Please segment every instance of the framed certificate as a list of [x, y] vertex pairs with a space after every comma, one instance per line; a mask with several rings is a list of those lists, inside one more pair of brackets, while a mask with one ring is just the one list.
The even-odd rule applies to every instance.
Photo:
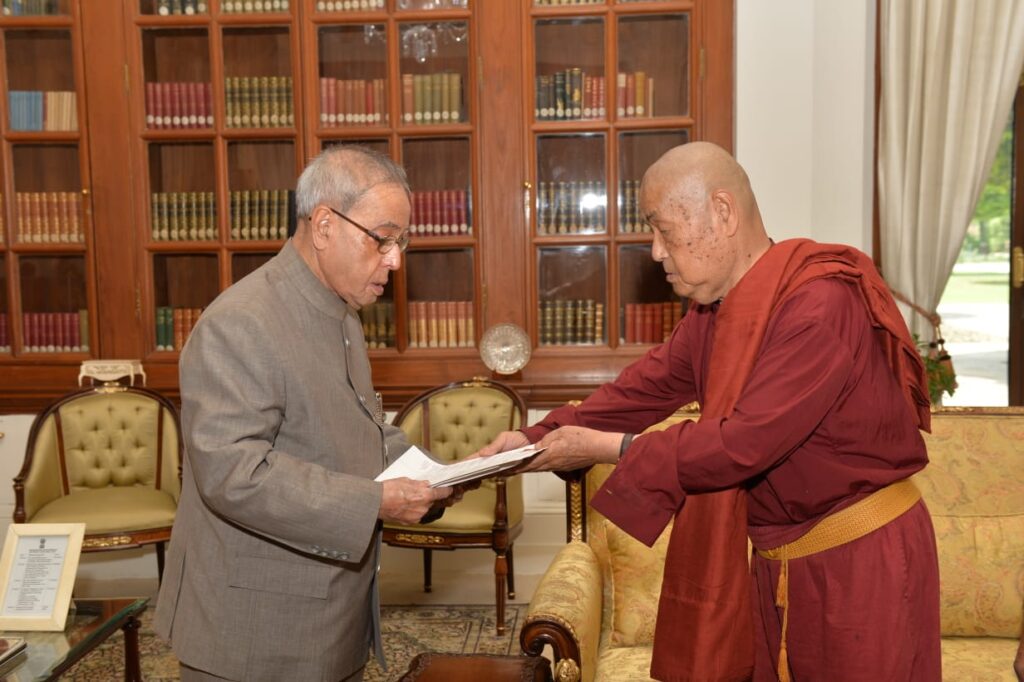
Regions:
[[85, 523], [65, 524], [13, 524], [9, 526], [0, 560], [0, 596], [0, 629], [19, 631], [59, 631], [64, 629], [67, 617], [84, 535]]

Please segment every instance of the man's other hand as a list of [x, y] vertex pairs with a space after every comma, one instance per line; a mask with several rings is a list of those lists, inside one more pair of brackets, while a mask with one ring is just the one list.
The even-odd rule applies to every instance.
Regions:
[[501, 433], [490, 443], [471, 455], [464, 459], [489, 456], [528, 445], [529, 441], [525, 435], [519, 431], [506, 431]]
[[406, 478], [398, 478], [382, 482], [383, 492], [380, 510], [378, 516], [381, 520], [409, 525], [418, 523], [427, 513], [436, 501], [448, 498], [452, 492], [452, 487], [431, 488], [426, 481], [416, 481]]

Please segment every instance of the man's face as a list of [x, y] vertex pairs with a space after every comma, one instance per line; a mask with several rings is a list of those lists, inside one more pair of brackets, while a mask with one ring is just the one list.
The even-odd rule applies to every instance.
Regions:
[[[353, 307], [358, 308], [371, 304], [382, 295], [390, 273], [400, 267], [403, 255], [397, 245], [383, 255], [378, 250], [378, 242], [345, 219], [329, 211], [317, 210], [317, 224], [312, 226], [317, 235], [315, 252], [323, 280], [336, 293]], [[381, 237], [397, 237], [408, 229], [410, 217], [410, 204], [404, 190], [396, 184], [386, 184], [373, 187], [344, 214], [352, 220]]]
[[645, 182], [642, 188], [640, 202], [642, 213], [653, 230], [652, 258], [661, 264], [675, 293], [704, 305], [722, 298], [729, 289], [731, 268], [727, 251], [724, 227], [716, 218], [711, 201], [702, 187], [694, 186], [692, 191], [669, 193], [664, 182]]

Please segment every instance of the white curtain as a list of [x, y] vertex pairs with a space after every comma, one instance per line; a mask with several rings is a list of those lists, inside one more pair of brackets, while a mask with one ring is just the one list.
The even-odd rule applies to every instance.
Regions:
[[[891, 287], [925, 310], [934, 313], [962, 245], [963, 238], [983, 188], [1008, 117], [1024, 63], [1024, 0], [882, 0], [880, 7], [880, 75], [878, 185], [882, 271]], [[911, 329], [924, 340], [932, 339], [931, 323], [907, 307], [901, 306]]]

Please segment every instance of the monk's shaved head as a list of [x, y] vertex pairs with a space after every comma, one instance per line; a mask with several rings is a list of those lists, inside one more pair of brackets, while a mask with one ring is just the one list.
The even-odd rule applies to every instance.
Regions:
[[766, 234], [748, 176], [743, 169], [727, 151], [710, 142], [695, 142], [672, 148], [661, 157], [645, 172], [640, 191], [641, 214], [655, 235], [651, 256], [663, 265], [675, 291], [700, 303], [709, 303], [724, 296], [770, 244]]

